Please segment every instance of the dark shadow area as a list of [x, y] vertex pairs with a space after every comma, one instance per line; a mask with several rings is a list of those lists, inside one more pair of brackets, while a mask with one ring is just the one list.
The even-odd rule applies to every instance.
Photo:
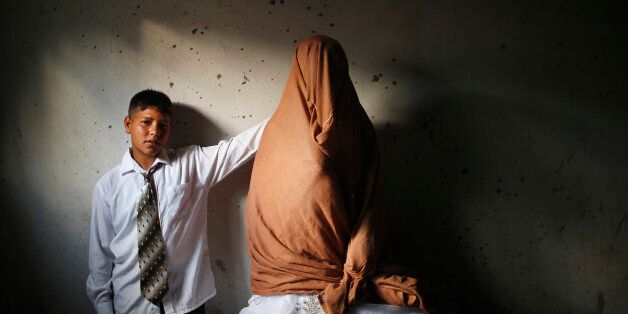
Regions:
[[174, 102], [172, 111], [173, 115], [172, 120], [174, 127], [169, 141], [168, 148], [177, 148], [190, 145], [210, 146], [216, 144], [224, 132], [219, 129], [206, 117], [191, 105]]
[[376, 126], [382, 153], [382, 175], [387, 207], [391, 217], [386, 247], [382, 264], [384, 271], [417, 277], [420, 283], [420, 291], [425, 293], [426, 301], [436, 309], [458, 313], [468, 312], [473, 308], [485, 313], [498, 313], [497, 304], [490, 296], [470, 265], [469, 255], [464, 251], [470, 244], [463, 231], [470, 231], [459, 218], [460, 210], [454, 199], [463, 196], [461, 176], [468, 174], [469, 161], [464, 151], [460, 151], [462, 144], [451, 131], [466, 128], [454, 121], [458, 114], [456, 107], [461, 105], [450, 99], [435, 99], [429, 101], [417, 100], [415, 109], [406, 113], [404, 121]]
[[249, 266], [247, 260], [243, 259], [242, 252], [247, 252], [246, 243], [246, 235], [244, 227], [244, 213], [253, 161], [249, 161], [210, 190], [208, 205], [208, 242], [213, 271], [217, 287], [226, 287], [218, 290], [216, 296], [206, 303], [207, 313], [236, 313], [245, 306], [250, 295], [249, 286]]
[[23, 210], [25, 202], [21, 202], [15, 198], [15, 194], [11, 192], [13, 188], [8, 184], [3, 176], [1, 186], [2, 207], [4, 215], [0, 229], [0, 243], [4, 252], [0, 261], [0, 266], [4, 271], [4, 284], [0, 289], [0, 299], [2, 303], [3, 312], [11, 313], [26, 312], [46, 312], [46, 306], [41, 290], [32, 288], [36, 286], [48, 286], [46, 279], [41, 277], [45, 272], [38, 270], [46, 267], [47, 263], [38, 252], [34, 244], [32, 227], [24, 223], [29, 218]]
[[[46, 57], [52, 58], [64, 55], [62, 44], [72, 43], [78, 46], [94, 45], [93, 37], [87, 40], [85, 34], [103, 35], [102, 16], [90, 15], [76, 3], [59, 3], [7, 1], [2, 3], [0, 37], [4, 43], [0, 48], [0, 89], [2, 96], [2, 112], [0, 116], [1, 160], [0, 178], [2, 190], [0, 207], [4, 214], [0, 226], [0, 241], [4, 253], [0, 261], [4, 276], [0, 296], [2, 311], [8, 313], [70, 313], [79, 308], [92, 310], [85, 292], [87, 260], [87, 245], [89, 234], [89, 209], [77, 217], [69, 217], [69, 210], [60, 204], [50, 202], [49, 189], [43, 186], [43, 181], [54, 186], [66, 186], [67, 182], [60, 182], [46, 170], [51, 157], [42, 153], [50, 150], [47, 146], [62, 146], [74, 154], [79, 154], [79, 147], [63, 138], [55, 138], [48, 132], [57, 121], [52, 121], [51, 116], [55, 116], [55, 104], [48, 103], [46, 97], [51, 79], [44, 72]], [[136, 31], [139, 20], [124, 20], [126, 31], [124, 41], [130, 47], [137, 47], [139, 35]], [[79, 131], [84, 137], [92, 136], [97, 126], [91, 125], [91, 119], [100, 121], [102, 117], [85, 117], [76, 112], [74, 123], [79, 124], [89, 118], [89, 129]], [[79, 219], [83, 227], [80, 233], [71, 231], [68, 225], [75, 225]], [[76, 191], [66, 188], [63, 195], [77, 198]], [[99, 103], [89, 103], [106, 111], [111, 104]], [[91, 193], [85, 199], [84, 208], [89, 208]], [[57, 101], [61, 99], [61, 91], [55, 88]], [[55, 34], [54, 29], [63, 29], [63, 35]], [[57, 169], [66, 168], [64, 163], [56, 165]], [[79, 259], [85, 264], [76, 264]], [[76, 239], [82, 239], [78, 245]]]
[[[476, 156], [472, 156], [478, 143], [464, 140], [464, 134], [475, 133], [473, 123], [460, 118], [463, 106], [468, 110], [480, 110], [490, 114], [490, 107], [494, 107], [495, 100], [484, 99], [476, 104], [480, 108], [469, 108], [471, 98], [463, 99], [444, 96], [417, 100], [415, 109], [407, 112], [403, 121], [377, 126], [382, 149], [382, 164], [383, 180], [387, 203], [392, 218], [383, 265], [385, 271], [410, 275], [418, 278], [428, 303], [438, 309], [458, 313], [472, 312], [493, 313], [507, 312], [490, 293], [490, 283], [481, 278], [490, 271], [477, 266], [487, 257], [468, 252], [472, 245], [483, 247], [484, 243], [477, 243], [469, 236], [477, 226], [463, 218], [469, 215], [461, 203], [470, 198], [470, 194], [478, 192], [485, 188], [482, 182], [495, 180], [493, 174], [481, 174], [477, 171], [484, 167], [477, 164]], [[501, 122], [493, 122], [493, 127], [505, 128]]]
[[[600, 127], [595, 121], [569, 109], [446, 90], [439, 94], [431, 94], [416, 99], [401, 121], [377, 126], [382, 153], [382, 170], [386, 199], [392, 218], [383, 266], [386, 271], [411, 275], [419, 279], [429, 302], [439, 309], [460, 313], [584, 312], [582, 308], [575, 308], [565, 294], [564, 286], [548, 284], [555, 280], [582, 281], [584, 270], [562, 256], [580, 256], [595, 252], [595, 243], [616, 249], [616, 242], [603, 225], [618, 226], [625, 209], [621, 207], [590, 209], [613, 198], [613, 191], [598, 191], [593, 183], [597, 175], [586, 169], [602, 169], [611, 173], [626, 171], [626, 165], [607, 161], [605, 157], [593, 155], [587, 139]], [[595, 146], [606, 147], [625, 138], [626, 126], [610, 123], [604, 126], [614, 131], [604, 137], [597, 137]], [[606, 260], [595, 261], [592, 269], [621, 264], [623, 255], [602, 253]], [[552, 249], [560, 259], [547, 256], [546, 246], [560, 244], [557, 249]], [[596, 308], [599, 298], [591, 298], [592, 307]], [[621, 279], [616, 277], [614, 284], [621, 284]], [[579, 139], [574, 142], [565, 140], [573, 137]], [[581, 242], [583, 237], [589, 239], [588, 243]]]
[[[217, 294], [205, 305], [209, 313], [235, 313], [244, 306], [249, 295], [248, 286], [248, 266], [242, 258], [242, 252], [247, 250], [242, 246], [246, 242], [243, 221], [244, 204], [251, 173], [253, 161], [249, 161], [232, 173], [211, 189], [208, 195], [208, 245], [216, 286], [228, 288], [218, 289]], [[175, 148], [191, 145], [211, 146], [226, 138], [223, 131], [218, 128], [205, 116], [190, 105], [179, 103], [175, 103], [173, 107], [173, 119], [174, 127], [168, 147]]]

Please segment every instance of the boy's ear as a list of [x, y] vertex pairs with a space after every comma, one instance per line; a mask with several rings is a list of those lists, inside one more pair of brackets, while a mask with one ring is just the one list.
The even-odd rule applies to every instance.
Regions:
[[126, 133], [129, 134], [131, 133], [131, 125], [132, 121], [130, 117], [126, 115], [123, 121]]

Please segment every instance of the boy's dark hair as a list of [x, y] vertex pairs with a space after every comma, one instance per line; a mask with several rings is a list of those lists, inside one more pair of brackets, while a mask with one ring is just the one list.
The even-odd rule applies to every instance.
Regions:
[[159, 91], [148, 89], [136, 93], [132, 98], [129, 105], [128, 113], [129, 117], [137, 108], [142, 111], [149, 107], [154, 107], [160, 112], [171, 116], [171, 111], [172, 103], [169, 97], [165, 94]]

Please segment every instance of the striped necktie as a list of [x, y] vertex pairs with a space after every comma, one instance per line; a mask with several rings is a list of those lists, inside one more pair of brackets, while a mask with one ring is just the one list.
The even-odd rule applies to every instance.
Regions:
[[141, 197], [138, 199], [137, 210], [138, 249], [139, 257], [140, 277], [141, 293], [147, 300], [154, 304], [158, 305], [168, 291], [168, 278], [165, 254], [165, 246], [159, 221], [159, 216], [157, 210], [157, 200], [152, 176], [157, 167], [157, 165], [148, 171], [144, 178], [145, 183], [141, 191]]

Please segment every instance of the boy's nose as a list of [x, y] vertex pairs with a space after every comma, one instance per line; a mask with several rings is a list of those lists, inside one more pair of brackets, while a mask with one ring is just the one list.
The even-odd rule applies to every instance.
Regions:
[[155, 136], [159, 135], [159, 128], [156, 124], [152, 124], [154, 125], [151, 125], [150, 130], [149, 128], [150, 135], [155, 135]]

